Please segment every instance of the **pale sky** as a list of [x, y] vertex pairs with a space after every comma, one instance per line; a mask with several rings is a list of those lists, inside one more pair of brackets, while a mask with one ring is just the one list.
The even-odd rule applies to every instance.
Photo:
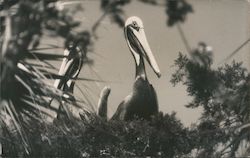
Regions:
[[[145, 32], [152, 51], [153, 52], [162, 74], [162, 76], [159, 80], [147, 64], [146, 68], [149, 80], [156, 90], [158, 97], [159, 105], [159, 109], [166, 113], [177, 112], [177, 116], [185, 125], [189, 125], [193, 122], [196, 122], [200, 115], [200, 110], [196, 109], [189, 109], [183, 106], [191, 100], [186, 94], [186, 87], [179, 85], [174, 88], [170, 82], [171, 75], [174, 70], [172, 66], [174, 61], [178, 56], [178, 52], [182, 52], [186, 55], [186, 50], [176, 27], [166, 27], [166, 21], [165, 8], [148, 5], [137, 1], [133, 1], [124, 8], [127, 17], [132, 16], [137, 16], [141, 18], [144, 24]], [[218, 64], [224, 59], [240, 45], [250, 37], [250, 3], [246, 0], [189, 0], [193, 7], [194, 13], [188, 14], [186, 22], [181, 25], [185, 33], [191, 47], [195, 48], [200, 41], [202, 41], [213, 47], [214, 53], [214, 67], [220, 66]], [[93, 103], [97, 104], [99, 92], [106, 85], [111, 86], [111, 93], [109, 97], [108, 108], [109, 116], [112, 116], [120, 102], [131, 92], [134, 81], [135, 71], [135, 65], [134, 60], [125, 42], [123, 30], [113, 23], [107, 16], [97, 30], [98, 40], [94, 41], [94, 52], [100, 54], [98, 55], [89, 53], [89, 57], [95, 60], [92, 69], [95, 70], [102, 79], [111, 82], [103, 83], [94, 83], [82, 81], [76, 82], [84, 92], [87, 86], [93, 101]], [[81, 20], [82, 24], [81, 29], [89, 29], [93, 24], [102, 14], [99, 5], [100, 1], [83, 1], [84, 11], [77, 14], [76, 19]], [[233, 58], [237, 61], [244, 61], [246, 67], [250, 68], [250, 44], [239, 51]], [[98, 78], [86, 65], [82, 70], [79, 77]], [[75, 90], [77, 96], [82, 97], [78, 90]], [[59, 67], [58, 63], [55, 64]]]

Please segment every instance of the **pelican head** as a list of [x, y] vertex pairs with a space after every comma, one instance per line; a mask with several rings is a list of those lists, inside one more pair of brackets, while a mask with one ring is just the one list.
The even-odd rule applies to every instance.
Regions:
[[127, 42], [129, 48], [134, 57], [136, 64], [136, 65], [138, 68], [142, 61], [143, 63], [142, 57], [144, 57], [151, 67], [158, 77], [162, 76], [161, 75], [158, 65], [151, 50], [145, 35], [144, 29], [142, 21], [139, 17], [133, 16], [129, 18], [128, 18], [125, 23], [124, 34], [125, 32], [125, 38]]

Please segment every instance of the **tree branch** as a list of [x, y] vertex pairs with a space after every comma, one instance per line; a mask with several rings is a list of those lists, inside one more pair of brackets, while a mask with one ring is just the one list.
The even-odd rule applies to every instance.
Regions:
[[180, 23], [177, 23], [177, 28], [183, 42], [185, 46], [185, 47], [189, 54], [191, 53], [191, 48], [185, 35], [183, 30], [180, 25]]
[[249, 37], [246, 41], [237, 48], [231, 53], [230, 54], [230, 55], [220, 62], [219, 65], [225, 62], [231, 58], [233, 57], [231, 56], [233, 56], [239, 51], [246, 45], [248, 44], [249, 41], [250, 43], [250, 39]]
[[91, 30], [95, 38], [97, 38], [96, 31], [102, 20], [105, 18], [109, 11], [109, 9], [106, 9], [105, 11], [98, 19], [94, 24], [95, 25], [93, 25]]

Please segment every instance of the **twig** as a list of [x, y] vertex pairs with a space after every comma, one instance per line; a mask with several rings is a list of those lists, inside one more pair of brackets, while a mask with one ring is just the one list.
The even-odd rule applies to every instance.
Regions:
[[191, 53], [191, 48], [185, 35], [184, 32], [179, 23], [177, 23], [177, 28], [181, 37], [182, 40], [185, 46], [185, 47], [189, 54]]
[[247, 123], [239, 127], [237, 128], [239, 129], [235, 129], [241, 131], [246, 128], [249, 128], [250, 127], [250, 123]]
[[[220, 152], [222, 154], [229, 148], [237, 143], [237, 144], [241, 142], [239, 141], [242, 141], [244, 137], [245, 137], [249, 134], [247, 132], [242, 135], [238, 137], [237, 136], [234, 138], [233, 139], [228, 145], [223, 148]], [[236, 151], [231, 150], [230, 152], [231, 154]]]
[[246, 41], [237, 48], [231, 53], [230, 54], [230, 55], [219, 63], [219, 65], [227, 61], [228, 60], [233, 56], [239, 51], [246, 45], [248, 44], [249, 41], [250, 43], [250, 39], [249, 37]]
[[105, 18], [109, 11], [109, 5], [105, 10], [104, 12], [98, 19], [94, 24], [92, 27], [92, 29], [91, 29], [93, 34], [95, 38], [97, 38], [96, 31], [102, 20]]
[[156, 1], [155, 2], [155, 3], [146, 2], [141, 0], [137, 0], [140, 2], [148, 5], [158, 6], [161, 7], [165, 7], [166, 5], [166, 3], [162, 2], [161, 4], [158, 0]]

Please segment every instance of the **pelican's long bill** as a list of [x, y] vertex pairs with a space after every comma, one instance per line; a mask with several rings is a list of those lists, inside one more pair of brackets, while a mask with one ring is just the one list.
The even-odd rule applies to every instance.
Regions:
[[137, 65], [139, 65], [141, 61], [140, 60], [140, 56], [143, 56], [147, 60], [149, 64], [159, 78], [161, 75], [160, 70], [153, 54], [148, 43], [144, 30], [142, 21], [137, 17], [131, 17], [126, 21], [125, 26], [125, 35], [127, 43], [136, 61]]

